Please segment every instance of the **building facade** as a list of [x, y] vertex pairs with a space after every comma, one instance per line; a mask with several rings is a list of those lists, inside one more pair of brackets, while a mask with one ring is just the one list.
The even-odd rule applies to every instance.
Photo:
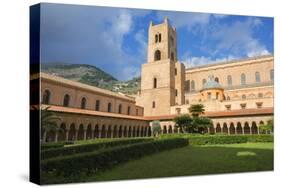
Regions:
[[202, 104], [206, 107], [204, 116], [211, 118], [214, 126], [206, 130], [211, 133], [240, 134], [259, 134], [259, 126], [264, 124], [273, 117], [274, 95], [274, 57], [270, 55], [207, 65], [197, 67], [187, 68], [177, 59], [177, 40], [176, 29], [170, 25], [166, 17], [164, 22], [156, 25], [150, 22], [148, 33], [148, 45], [147, 62], [141, 66], [141, 88], [137, 96], [129, 96], [113, 92], [46, 74], [34, 75], [31, 79], [40, 79], [41, 87], [41, 100], [42, 106], [54, 112], [61, 119], [56, 123], [65, 131], [59, 132], [50, 132], [43, 133], [42, 138], [47, 141], [74, 140], [101, 138], [151, 136], [151, 122], [159, 119], [163, 134], [178, 132], [172, 119], [178, 115], [189, 113], [188, 108], [193, 104]]

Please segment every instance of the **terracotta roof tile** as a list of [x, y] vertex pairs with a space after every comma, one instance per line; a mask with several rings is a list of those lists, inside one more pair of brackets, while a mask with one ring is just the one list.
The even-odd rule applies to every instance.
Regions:
[[43, 109], [47, 107], [51, 107], [48, 109], [51, 111], [57, 112], [70, 113], [86, 115], [99, 116], [107, 117], [118, 118], [130, 119], [137, 120], [146, 120], [141, 116], [137, 116], [121, 114], [105, 112], [91, 110], [75, 108], [59, 106], [52, 105], [48, 105], [42, 104], [41, 106]]

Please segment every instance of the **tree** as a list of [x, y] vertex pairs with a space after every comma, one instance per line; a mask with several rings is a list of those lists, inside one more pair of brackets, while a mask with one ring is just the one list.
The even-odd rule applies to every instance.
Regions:
[[192, 122], [193, 126], [191, 127], [195, 128], [192, 130], [195, 132], [201, 133], [205, 133], [204, 132], [206, 128], [210, 128], [212, 125], [212, 120], [210, 118], [204, 117], [193, 117]]
[[260, 125], [259, 128], [260, 132], [264, 134], [268, 133], [272, 134], [274, 131], [274, 119], [269, 119], [271, 120], [268, 120], [266, 125]]
[[202, 113], [203, 115], [205, 111], [204, 106], [203, 104], [194, 104], [190, 106], [188, 110], [189, 110], [189, 111], [193, 118], [194, 117], [199, 117]]
[[[63, 131], [64, 130], [59, 127], [58, 127], [57, 123], [60, 119], [59, 117], [55, 116], [54, 112], [50, 111], [49, 110], [50, 107], [46, 107], [45, 109], [40, 109], [41, 113], [41, 134], [43, 134], [43, 136], [42, 141], [45, 142], [46, 140], [47, 132], [51, 131], [55, 131], [55, 132], [59, 131]], [[34, 106], [33, 105], [33, 110], [38, 110], [38, 108]]]
[[173, 120], [175, 123], [177, 128], [180, 128], [180, 132], [183, 133], [187, 131], [192, 131], [192, 118], [187, 114], [183, 114], [185, 115], [181, 115], [174, 118]]
[[152, 135], [154, 136], [158, 136], [161, 132], [161, 130], [160, 121], [156, 121], [156, 120], [152, 122], [151, 131], [152, 129]]

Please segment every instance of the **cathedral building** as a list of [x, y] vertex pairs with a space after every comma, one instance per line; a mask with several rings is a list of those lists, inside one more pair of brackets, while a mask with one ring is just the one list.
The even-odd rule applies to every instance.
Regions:
[[204, 116], [211, 118], [214, 126], [206, 131], [210, 133], [241, 134], [259, 134], [259, 126], [264, 124], [273, 117], [274, 95], [274, 57], [270, 55], [237, 60], [195, 67], [187, 68], [177, 59], [177, 40], [176, 29], [170, 25], [167, 18], [162, 23], [155, 25], [150, 21], [148, 35], [147, 62], [141, 66], [141, 88], [137, 95], [133, 97], [116, 93], [62, 78], [42, 73], [32, 76], [31, 79], [41, 79], [41, 104], [43, 108], [47, 107], [59, 117], [58, 126], [66, 131], [60, 132], [46, 132], [42, 137], [48, 141], [75, 140], [102, 138], [135, 137], [151, 136], [151, 122], [159, 119], [163, 134], [178, 133], [173, 120], [177, 115], [189, 113], [188, 108], [193, 104], [203, 104], [205, 108]]

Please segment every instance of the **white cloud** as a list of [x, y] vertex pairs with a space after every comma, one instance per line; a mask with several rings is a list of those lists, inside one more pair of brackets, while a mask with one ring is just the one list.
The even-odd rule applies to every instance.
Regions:
[[142, 61], [144, 61], [147, 55], [147, 40], [145, 38], [145, 32], [142, 28], [142, 30], [140, 30], [137, 32], [136, 33], [134, 37], [137, 42], [138, 42], [140, 46], [137, 53], [140, 57]]
[[162, 11], [157, 13], [157, 16], [159, 20], [164, 20], [164, 16], [165, 18], [167, 16], [169, 20], [171, 20], [174, 27], [178, 28], [183, 27], [187, 27], [187, 29], [191, 29], [193, 26], [202, 25], [208, 24], [210, 19], [211, 14], [203, 13], [192, 13], [174, 12], [167, 12]]
[[246, 55], [250, 57], [269, 54], [269, 52], [266, 48], [258, 39], [253, 36], [254, 29], [258, 29], [256, 28], [262, 25], [262, 24], [261, 20], [257, 19], [248, 19], [245, 21], [237, 21], [230, 25], [229, 24], [225, 24], [217, 26], [210, 36], [216, 43], [215, 48], [217, 53], [221, 53], [222, 51], [226, 51], [229, 53], [236, 55], [242, 55], [240, 54]]
[[190, 56], [192, 57], [188, 57], [182, 61], [186, 67], [187, 68], [199, 66], [210, 64], [217, 63], [221, 63], [230, 61], [236, 59], [236, 57], [232, 56], [230, 56], [222, 58], [218, 58], [212, 59], [211, 57], [201, 56]]

